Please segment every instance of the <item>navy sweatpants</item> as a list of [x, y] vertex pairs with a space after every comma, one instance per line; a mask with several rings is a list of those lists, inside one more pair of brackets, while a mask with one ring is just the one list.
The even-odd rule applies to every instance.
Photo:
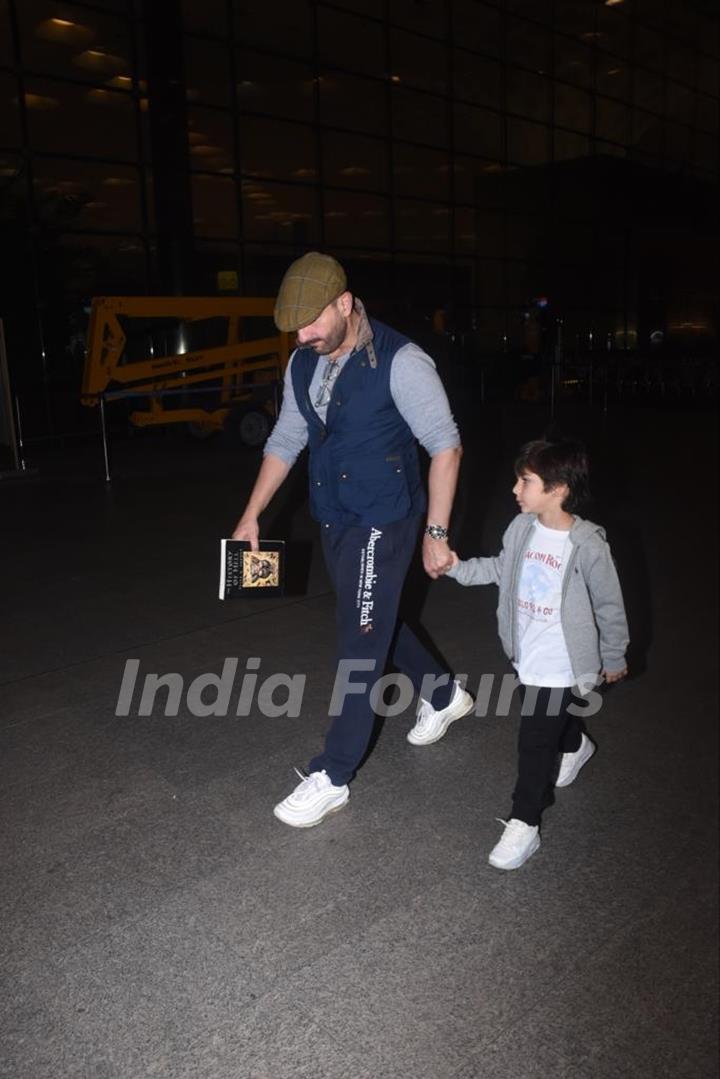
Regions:
[[452, 696], [453, 682], [450, 672], [441, 667], [406, 624], [398, 620], [398, 610], [404, 582], [415, 548], [420, 522], [417, 517], [374, 527], [321, 525], [323, 553], [336, 595], [337, 661], [374, 661], [374, 669], [349, 675], [355, 689], [365, 682], [364, 692], [345, 694], [341, 712], [334, 718], [325, 738], [324, 751], [309, 763], [309, 771], [325, 770], [335, 786], [345, 784], [352, 778], [367, 749], [375, 718], [370, 699], [371, 686], [383, 675], [388, 661], [410, 679], [416, 691], [420, 690], [426, 674], [444, 680], [431, 694], [431, 704], [436, 709], [446, 708]]

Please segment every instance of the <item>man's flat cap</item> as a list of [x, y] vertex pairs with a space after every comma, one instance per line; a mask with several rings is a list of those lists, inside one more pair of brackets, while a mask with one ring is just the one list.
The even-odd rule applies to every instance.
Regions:
[[313, 322], [328, 304], [346, 291], [347, 285], [345, 272], [342, 266], [331, 256], [317, 252], [309, 252], [290, 265], [282, 281], [274, 308], [274, 319], [278, 329], [285, 332], [294, 332]]

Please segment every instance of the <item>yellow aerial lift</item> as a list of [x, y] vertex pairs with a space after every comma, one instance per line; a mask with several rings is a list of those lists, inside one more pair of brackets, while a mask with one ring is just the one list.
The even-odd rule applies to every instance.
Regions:
[[279, 388], [289, 357], [288, 334], [277, 332], [272, 321], [273, 300], [266, 298], [146, 297], [95, 297], [91, 307], [81, 401], [89, 407], [112, 400], [137, 398], [143, 405], [130, 413], [130, 422], [137, 426], [185, 423], [194, 435], [201, 438], [223, 429], [245, 445], [258, 446], [266, 439], [277, 411]]

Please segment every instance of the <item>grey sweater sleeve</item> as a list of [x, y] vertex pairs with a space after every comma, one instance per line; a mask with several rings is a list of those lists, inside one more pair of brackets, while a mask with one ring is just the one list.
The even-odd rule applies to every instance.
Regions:
[[479, 557], [459, 561], [456, 566], [447, 571], [446, 576], [456, 579], [459, 584], [467, 586], [474, 585], [496, 584], [500, 583], [504, 553], [504, 549], [497, 557]]
[[287, 365], [284, 382], [283, 401], [278, 419], [264, 446], [264, 455], [272, 455], [281, 459], [291, 467], [308, 441], [308, 433], [307, 424], [297, 405], [292, 382], [291, 368], [295, 352]]
[[398, 350], [393, 359], [390, 378], [391, 393], [396, 406], [415, 436], [431, 457], [443, 450], [460, 446], [460, 436], [448, 402], [447, 396], [432, 359], [414, 343], [410, 342]]
[[604, 669], [612, 673], [623, 669], [626, 664], [625, 654], [629, 641], [629, 633], [620, 583], [609, 546], [605, 541], [593, 554], [592, 563], [586, 568], [586, 581], [598, 630], [600, 655]]

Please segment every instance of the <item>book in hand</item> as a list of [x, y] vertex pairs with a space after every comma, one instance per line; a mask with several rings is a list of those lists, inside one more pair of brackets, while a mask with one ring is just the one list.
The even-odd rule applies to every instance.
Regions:
[[244, 598], [277, 596], [283, 593], [284, 577], [285, 546], [284, 541], [272, 540], [261, 540], [258, 551], [252, 551], [250, 543], [242, 540], [221, 539], [220, 579], [219, 596], [221, 600], [238, 597]]

